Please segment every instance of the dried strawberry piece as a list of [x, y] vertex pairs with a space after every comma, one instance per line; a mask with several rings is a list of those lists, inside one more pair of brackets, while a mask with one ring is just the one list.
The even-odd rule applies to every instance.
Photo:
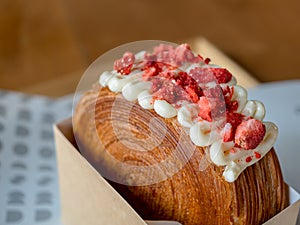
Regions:
[[226, 123], [224, 127], [224, 129], [223, 140], [226, 142], [235, 140], [234, 139], [235, 134], [237, 126], [243, 121], [244, 117], [243, 115], [238, 113], [229, 111], [227, 109], [226, 114]]
[[211, 106], [209, 101], [207, 97], [202, 96], [202, 98], [201, 96], [198, 102], [199, 109], [199, 113], [198, 115], [204, 120], [206, 120], [210, 122], [212, 121], [211, 110]]
[[234, 142], [240, 147], [247, 150], [250, 149], [255, 149], [260, 143], [263, 139], [265, 135], [266, 131], [265, 125], [259, 120], [255, 119], [249, 119], [247, 120], [242, 122], [237, 128], [235, 134]]
[[219, 68], [203, 67], [196, 67], [190, 71], [190, 76], [191, 76], [198, 82], [202, 83], [206, 83], [214, 81], [219, 84], [229, 82], [232, 78], [232, 74], [227, 70], [223, 68]]
[[197, 92], [198, 92], [197, 89], [191, 86], [187, 86], [186, 88], [185, 86], [185, 90], [188, 95], [190, 99], [193, 103], [197, 103], [199, 99], [199, 96]]
[[212, 72], [213, 72], [215, 77], [219, 84], [220, 83], [226, 83], [230, 81], [232, 79], [232, 75], [227, 69], [223, 68], [211, 68]]
[[167, 79], [173, 79], [179, 75], [175, 72], [176, 71], [165, 69], [167, 70], [163, 70], [165, 71], [160, 72], [159, 76], [163, 77]]
[[204, 59], [199, 53], [197, 56], [199, 59], [199, 61], [204, 61]]
[[226, 106], [227, 110], [227, 111], [231, 112], [235, 112], [238, 108], [238, 101], [234, 100], [234, 101], [231, 100], [234, 92], [234, 87], [233, 87], [226, 86], [222, 88], [222, 90]]
[[187, 44], [182, 44], [178, 46], [177, 46], [174, 52], [175, 63], [176, 61], [177, 65], [181, 65], [184, 62], [196, 63], [200, 61], [199, 57], [194, 55], [192, 51], [191, 50], [190, 46]]
[[176, 84], [180, 85], [187, 93], [189, 96], [191, 101], [195, 103], [199, 100], [199, 97], [203, 95], [202, 89], [198, 86], [197, 82], [185, 72], [179, 72], [178, 75], [179, 76], [175, 76]]
[[223, 130], [223, 141], [226, 142], [233, 141], [234, 135], [234, 130], [231, 124], [230, 123], [226, 123]]
[[224, 96], [226, 97], [228, 101], [231, 101], [232, 98], [234, 93], [234, 87], [227, 86], [223, 86], [225, 87], [222, 87], [222, 91]]
[[209, 64], [211, 60], [210, 58], [206, 58], [204, 61], [205, 64]]
[[197, 67], [191, 70], [190, 69], [189, 75], [195, 80], [199, 83], [206, 83], [211, 82], [215, 80], [214, 75], [211, 70], [207, 68]]
[[234, 132], [238, 126], [239, 125], [241, 124], [244, 118], [245, 117], [241, 114], [235, 112], [231, 112], [227, 111], [226, 114], [226, 122], [231, 124], [234, 129]]
[[238, 101], [234, 100], [235, 101], [231, 101], [226, 104], [227, 110], [232, 112], [237, 110], [238, 108]]
[[248, 163], [250, 163], [252, 161], [252, 157], [250, 156], [249, 156], [244, 160]]
[[122, 58], [115, 61], [114, 64], [114, 69], [118, 72], [124, 75], [128, 75], [131, 71], [131, 69], [135, 61], [135, 57], [133, 53], [129, 52], [125, 52]]
[[161, 76], [160, 82], [162, 83], [159, 83], [160, 88], [155, 87], [151, 88], [156, 90], [153, 94], [154, 99], [163, 99], [172, 104], [177, 102], [181, 100], [188, 100], [189, 102], [190, 98], [189, 96], [183, 88], [183, 87], [180, 86], [173, 82], [175, 80], [163, 78]]
[[159, 75], [168, 65], [165, 64], [160, 62], [155, 61], [151, 62], [150, 61], [146, 63], [142, 69], [144, 71], [143, 75], [143, 79], [147, 81], [151, 80], [151, 77]]
[[174, 57], [175, 47], [171, 45], [161, 44], [158, 46], [154, 47], [153, 54], [156, 56], [156, 60], [160, 62], [168, 63], [169, 64], [173, 63], [174, 59]]
[[150, 78], [153, 77], [157, 75], [158, 73], [158, 72], [157, 68], [153, 67], [148, 67], [150, 68], [144, 69], [144, 71], [143, 76], [142, 74], [144, 80], [147, 81], [153, 80]]
[[254, 152], [255, 158], [260, 159], [261, 158], [261, 154], [258, 152]]
[[211, 88], [207, 88], [203, 90], [204, 96], [208, 98], [210, 102], [212, 111], [211, 114], [214, 119], [220, 119], [220, 117], [225, 117], [226, 109], [226, 102], [223, 90], [219, 85], [214, 86], [216, 87]]
[[162, 86], [163, 85], [163, 81], [162, 78], [161, 78], [157, 76], [153, 77], [151, 79], [152, 84], [151, 89], [151, 93], [157, 92]]
[[204, 95], [208, 98], [219, 98], [223, 100], [224, 102], [224, 96], [223, 89], [219, 86], [221, 85], [216, 85], [215, 87], [209, 88], [204, 88], [203, 91]]

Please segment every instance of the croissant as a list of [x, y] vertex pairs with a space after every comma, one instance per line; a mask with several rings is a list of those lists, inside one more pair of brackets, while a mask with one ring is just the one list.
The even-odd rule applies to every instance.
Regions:
[[[111, 91], [111, 87], [95, 84], [92, 89], [85, 93], [79, 102], [73, 116], [73, 124], [74, 134], [79, 148], [82, 154], [104, 177], [108, 178], [115, 188], [139, 214], [143, 219], [160, 220], [172, 220], [180, 222], [184, 225], [215, 224], [235, 224], [250, 225], [261, 224], [269, 219], [285, 208], [287, 204], [286, 189], [277, 157], [273, 148], [264, 152], [262, 158], [242, 169], [234, 180], [229, 181], [223, 177], [227, 169], [221, 162], [211, 159], [210, 146], [202, 146], [196, 145], [187, 128], [174, 117], [161, 116], [160, 111], [153, 109], [146, 109], [136, 101], [129, 101], [122, 94]], [[247, 162], [249, 155], [243, 156]], [[252, 150], [243, 150], [249, 152]]]

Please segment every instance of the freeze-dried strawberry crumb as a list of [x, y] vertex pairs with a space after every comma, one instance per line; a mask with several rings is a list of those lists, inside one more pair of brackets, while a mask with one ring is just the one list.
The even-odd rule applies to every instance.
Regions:
[[261, 154], [257, 152], [254, 152], [255, 157], [258, 159], [262, 158], [261, 157]]
[[[232, 107], [227, 107], [231, 105], [231, 100], [230, 98], [231, 94], [225, 91], [218, 85], [214, 86], [216, 87], [211, 88], [207, 88], [203, 90], [203, 94], [206, 99], [198, 102], [199, 107], [204, 109], [204, 111], [200, 111], [199, 116], [203, 119], [210, 121], [225, 118], [226, 114], [232, 112]], [[227, 89], [230, 90], [232, 89]]]
[[200, 59], [196, 56], [194, 54], [191, 50], [190, 46], [186, 44], [182, 44], [182, 45], [177, 46], [174, 52], [174, 57], [177, 64], [178, 65], [182, 65], [183, 62], [196, 63], [200, 61]]
[[211, 68], [212, 72], [213, 72], [215, 77], [219, 84], [220, 83], [226, 83], [230, 81], [232, 79], [232, 75], [227, 69], [223, 68]]
[[209, 64], [211, 60], [210, 58], [206, 58], [204, 61], [205, 64]]
[[226, 114], [226, 122], [231, 124], [233, 128], [234, 131], [234, 133], [237, 128], [239, 124], [240, 125], [242, 122], [244, 118], [245, 117], [241, 114], [234, 112], [227, 111]]
[[244, 149], [248, 150], [249, 149], [255, 149], [263, 139], [265, 135], [266, 131], [265, 125], [259, 120], [255, 119], [250, 119], [245, 121], [244, 121], [238, 125], [237, 129], [236, 129], [234, 141], [237, 145]]
[[198, 100], [199, 112], [198, 116], [199, 116], [204, 120], [206, 120], [210, 122], [212, 121], [211, 108], [211, 106], [209, 100], [205, 97], [200, 97], [199, 102]]
[[234, 137], [234, 133], [232, 125], [230, 123], [226, 123], [223, 130], [223, 141], [226, 142], [232, 141]]
[[244, 118], [245, 117], [241, 114], [237, 113], [236, 112], [227, 110], [226, 113], [226, 123], [223, 129], [223, 141], [225, 142], [234, 141], [234, 137], [236, 132], [236, 130], [239, 124], [241, 124]]
[[199, 86], [197, 82], [185, 72], [180, 72], [179, 71], [178, 76], [174, 76], [174, 78], [176, 82], [176, 84], [180, 86], [186, 91], [189, 96], [190, 100], [194, 103], [198, 103], [196, 102], [200, 99], [198, 98], [203, 95], [203, 91], [202, 90]]
[[150, 80], [150, 77], [156, 76], [160, 74], [160, 73], [168, 68], [169, 64], [161, 63], [163, 62], [152, 61], [149, 61], [145, 62], [143, 68], [141, 69], [145, 72], [143, 74], [143, 79], [146, 80]]
[[204, 83], [212, 82], [213, 81], [219, 84], [225, 83], [229, 82], [232, 78], [232, 74], [227, 70], [223, 68], [202, 67], [196, 67], [190, 71], [190, 76], [194, 78], [197, 82]]
[[207, 68], [197, 67], [191, 70], [190, 69], [189, 75], [195, 80], [199, 83], [204, 83], [204, 84], [209, 82], [214, 81], [214, 75], [211, 70]]
[[172, 70], [166, 70], [161, 72], [160, 72], [159, 76], [148, 76], [147, 79], [152, 82], [152, 86], [151, 91], [155, 99], [163, 99], [171, 103], [176, 103], [177, 101], [184, 100], [195, 103], [198, 103], [199, 97], [203, 95], [201, 88], [198, 85], [195, 80], [192, 79], [187, 73], [183, 72], [176, 73]]
[[244, 160], [248, 163], [252, 161], [252, 157], [250, 156], [248, 157]]
[[200, 58], [199, 57], [194, 55], [194, 54], [191, 50], [190, 46], [186, 44], [182, 44], [175, 47], [171, 45], [164, 44], [160, 44], [160, 45], [154, 48], [153, 55], [155, 55], [157, 61], [173, 65], [180, 66], [184, 63], [186, 62], [191, 63], [197, 63], [203, 60]]
[[167, 63], [171, 63], [173, 60], [175, 48], [174, 46], [165, 44], [161, 44], [155, 47], [154, 46], [153, 55], [155, 56], [155, 60], [161, 62]]
[[128, 75], [131, 71], [131, 69], [135, 61], [135, 57], [133, 53], [129, 52], [126, 52], [121, 59], [116, 60], [114, 63], [114, 69], [118, 72], [124, 75]]

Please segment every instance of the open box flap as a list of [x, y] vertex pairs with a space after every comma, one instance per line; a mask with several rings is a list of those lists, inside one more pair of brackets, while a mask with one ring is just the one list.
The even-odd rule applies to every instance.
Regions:
[[[72, 136], [72, 129], [70, 126], [71, 120], [68, 120], [60, 126], [61, 130], [56, 126], [54, 128], [57, 150], [58, 164], [60, 182], [62, 216], [63, 223], [66, 225], [80, 225], [84, 224], [93, 225], [105, 224], [114, 225], [122, 225], [126, 224], [135, 225], [147, 225], [131, 207], [105, 180], [79, 153], [67, 138]], [[65, 126], [69, 123], [68, 127]]]

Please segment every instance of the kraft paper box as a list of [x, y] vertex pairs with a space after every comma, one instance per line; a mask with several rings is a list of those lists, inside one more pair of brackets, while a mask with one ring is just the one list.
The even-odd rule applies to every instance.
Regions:
[[[70, 118], [61, 122], [54, 126], [58, 165], [60, 188], [62, 216], [62, 221], [64, 225], [80, 225], [84, 224], [93, 225], [122, 225], [126, 224], [133, 225], [147, 225], [142, 219], [133, 209], [93, 167], [80, 154], [76, 148], [76, 143], [73, 135], [72, 124], [72, 119]], [[212, 62], [228, 68], [236, 77], [239, 84], [245, 87], [254, 87], [259, 82], [231, 60], [206, 40], [201, 38], [189, 42], [195, 51], [201, 53], [204, 57], [208, 56], [213, 59]], [[289, 186], [290, 205], [284, 210], [265, 223], [265, 225], [276, 225], [278, 224], [295, 225], [300, 203], [300, 195], [293, 189]]]

